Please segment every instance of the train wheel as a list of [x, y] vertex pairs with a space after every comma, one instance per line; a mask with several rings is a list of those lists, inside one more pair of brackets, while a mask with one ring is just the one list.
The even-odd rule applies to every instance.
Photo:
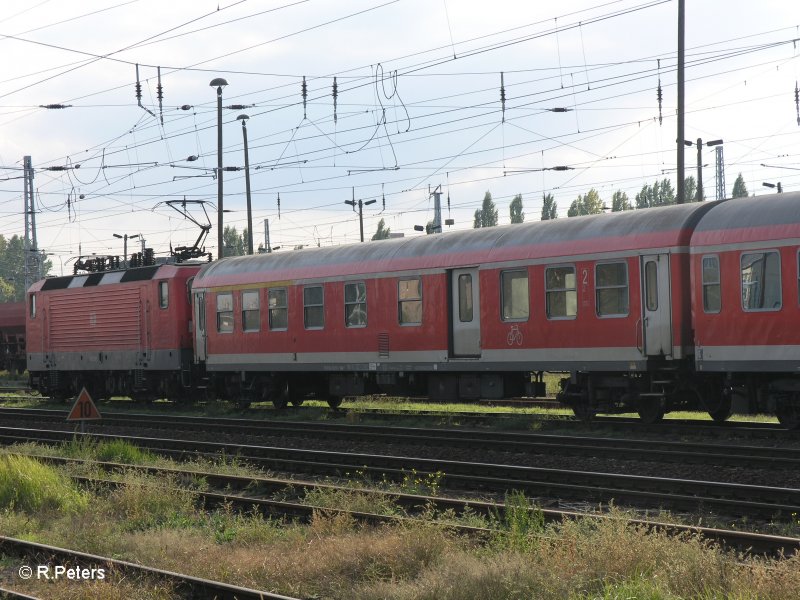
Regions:
[[652, 424], [661, 421], [665, 413], [663, 402], [663, 398], [660, 396], [648, 396], [640, 397], [637, 404], [637, 412], [642, 422], [648, 424]]
[[588, 423], [592, 421], [596, 415], [596, 412], [585, 403], [577, 403], [572, 406], [573, 413], [580, 421]]
[[329, 405], [329, 407], [335, 409], [339, 408], [342, 403], [344, 397], [340, 396], [329, 396], [327, 401]]
[[717, 385], [709, 384], [701, 386], [700, 390], [692, 389], [693, 393], [697, 395], [697, 400], [696, 405], [704, 408], [716, 423], [722, 423], [726, 421], [730, 415], [732, 410], [732, 394], [729, 388], [723, 389], [721, 383]]
[[295, 407], [301, 407], [304, 401], [304, 398], [295, 396], [290, 398], [290, 403]]
[[285, 409], [289, 403], [290, 397], [290, 391], [288, 381], [284, 381], [276, 384], [271, 393], [270, 398], [273, 404], [276, 409]]
[[732, 410], [731, 394], [722, 394], [722, 396], [715, 408], [708, 408], [708, 412], [712, 419], [717, 423], [722, 423], [726, 421], [731, 414]]
[[776, 415], [780, 423], [788, 429], [793, 430], [800, 429], [800, 404], [798, 394], [785, 394], [776, 399]]

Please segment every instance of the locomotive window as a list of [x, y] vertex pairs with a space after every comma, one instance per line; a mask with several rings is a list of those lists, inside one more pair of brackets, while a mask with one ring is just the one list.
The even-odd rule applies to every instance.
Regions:
[[528, 275], [526, 271], [518, 270], [501, 272], [501, 294], [502, 316], [502, 321], [526, 321], [529, 317], [529, 292]]
[[247, 332], [259, 331], [260, 325], [260, 316], [259, 295], [258, 291], [242, 291], [242, 318], [243, 330]]
[[550, 267], [545, 270], [546, 300], [546, 311], [548, 319], [575, 318], [577, 313], [577, 302], [576, 275], [574, 266], [562, 266], [560, 267]]
[[778, 252], [774, 251], [754, 253], [745, 253], [741, 255], [741, 280], [742, 306], [745, 311], [770, 310], [779, 310], [782, 304], [781, 295], [780, 260]]
[[231, 293], [219, 293], [216, 297], [217, 325], [217, 332], [232, 332], [234, 320], [233, 315], [233, 299]]
[[32, 319], [36, 317], [36, 295], [34, 294], [29, 294], [29, 310], [30, 318], [33, 318]]
[[307, 329], [324, 328], [324, 296], [322, 286], [310, 286], [304, 288], [303, 292], [304, 302], [304, 324]]
[[461, 274], [458, 278], [459, 313], [459, 320], [462, 322], [471, 322], [473, 318], [472, 277], [470, 274]]
[[159, 304], [160, 308], [164, 309], [168, 308], [169, 303], [168, 286], [168, 281], [160, 281], [158, 286], [159, 296]]
[[367, 324], [367, 312], [366, 289], [364, 281], [355, 283], [348, 283], [344, 285], [345, 305], [345, 321], [347, 327], [365, 327]]
[[645, 299], [646, 309], [649, 311], [656, 311], [658, 308], [658, 263], [652, 260], [645, 263]]
[[597, 264], [595, 268], [596, 296], [596, 312], [599, 317], [618, 316], [626, 316], [628, 312], [628, 283], [627, 264], [623, 262]]
[[720, 273], [719, 260], [717, 256], [704, 256], [702, 259], [702, 272], [703, 304], [704, 312], [709, 313], [718, 313], [721, 309], [721, 294]]
[[269, 326], [270, 330], [286, 330], [288, 326], [287, 291], [286, 288], [274, 288], [268, 290], [269, 320]]
[[422, 286], [420, 277], [415, 279], [398, 280], [398, 311], [400, 324], [421, 324], [422, 320]]

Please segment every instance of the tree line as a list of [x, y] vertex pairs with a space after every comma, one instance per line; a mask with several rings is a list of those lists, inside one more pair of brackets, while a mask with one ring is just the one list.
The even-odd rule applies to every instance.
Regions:
[[[0, 233], [0, 302], [15, 302], [24, 300], [26, 291], [25, 286], [25, 259], [24, 239], [16, 234], [7, 239]], [[51, 261], [45, 260], [43, 266], [43, 275], [49, 274], [52, 267]], [[36, 253], [37, 260], [43, 258], [40, 254]]]
[[[609, 210], [615, 212], [669, 205], [677, 203], [675, 191], [670, 180], [665, 178], [652, 184], [645, 184], [631, 201], [626, 192], [618, 190], [611, 195], [610, 206], [605, 204], [598, 191], [594, 188], [572, 201], [567, 212], [567, 217], [596, 214]], [[487, 190], [480, 208], [474, 212], [473, 228], [493, 227], [499, 224], [499, 210], [493, 200], [491, 193]], [[558, 218], [558, 208], [556, 200], [551, 193], [543, 194], [543, 199], [540, 220], [549, 220]], [[512, 224], [525, 222], [522, 194], [516, 194], [509, 205], [509, 217]], [[693, 175], [685, 178], [685, 197], [691, 202], [697, 201], [697, 184]], [[742, 174], [740, 172], [734, 183], [732, 197], [747, 197], [748, 193]], [[390, 230], [381, 218], [373, 240], [388, 238]], [[432, 221], [425, 229], [431, 234]]]

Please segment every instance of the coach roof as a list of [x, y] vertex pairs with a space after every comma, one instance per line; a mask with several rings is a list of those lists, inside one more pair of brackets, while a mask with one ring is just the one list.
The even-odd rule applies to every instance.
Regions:
[[703, 217], [697, 225], [692, 240], [692, 245], [704, 246], [720, 244], [732, 244], [750, 241], [789, 239], [800, 237], [800, 192], [731, 199], [721, 203]]
[[527, 223], [381, 241], [332, 247], [305, 249], [298, 251], [226, 258], [204, 266], [194, 281], [195, 288], [243, 284], [261, 279], [260, 274], [270, 280], [277, 280], [443, 268], [494, 263], [504, 261], [573, 256], [583, 254], [600, 255], [604, 253], [666, 247], [688, 246], [691, 230], [699, 219], [714, 203], [708, 202]]

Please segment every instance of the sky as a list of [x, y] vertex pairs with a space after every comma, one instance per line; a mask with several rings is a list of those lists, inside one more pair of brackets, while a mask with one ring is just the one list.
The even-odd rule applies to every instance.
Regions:
[[[217, 256], [217, 98], [211, 80], [224, 77], [222, 120], [224, 222], [241, 232], [247, 225], [242, 114], [246, 114], [254, 244], [265, 244], [265, 220], [269, 220], [269, 245], [279, 251], [359, 242], [359, 216], [345, 200], [363, 201], [366, 240], [382, 218], [393, 233], [424, 236], [413, 228], [433, 220], [433, 190], [441, 189], [442, 217], [454, 222], [444, 230], [469, 229], [487, 191], [491, 193], [502, 225], [509, 222], [509, 202], [521, 193], [526, 221], [540, 219], [543, 194], [553, 194], [562, 218], [574, 199], [594, 188], [609, 207], [614, 191], [624, 191], [632, 202], [643, 186], [667, 177], [676, 185], [677, 91], [677, 0], [565, 0], [561, 2], [450, 0], [87, 0], [76, 2], [25, 0], [0, 16], [0, 43], [5, 59], [0, 85], [0, 235], [24, 235], [22, 157], [32, 156], [38, 249], [50, 256], [54, 274], [71, 273], [78, 256], [122, 255], [125, 234], [130, 254], [142, 239], [161, 257], [173, 247], [192, 245], [201, 231], [195, 222], [213, 224], [204, 248]], [[740, 172], [751, 195], [772, 193], [763, 183], [781, 183], [785, 192], [800, 189], [800, 118], [794, 92], [800, 75], [800, 6], [784, 0], [686, 2], [686, 140], [723, 140], [726, 196]], [[715, 148], [703, 147], [705, 198], [716, 198]], [[697, 175], [697, 153], [695, 145], [685, 149], [686, 175]], [[190, 219], [177, 210], [185, 198]], [[136, 98], [137, 63], [142, 102]]]

